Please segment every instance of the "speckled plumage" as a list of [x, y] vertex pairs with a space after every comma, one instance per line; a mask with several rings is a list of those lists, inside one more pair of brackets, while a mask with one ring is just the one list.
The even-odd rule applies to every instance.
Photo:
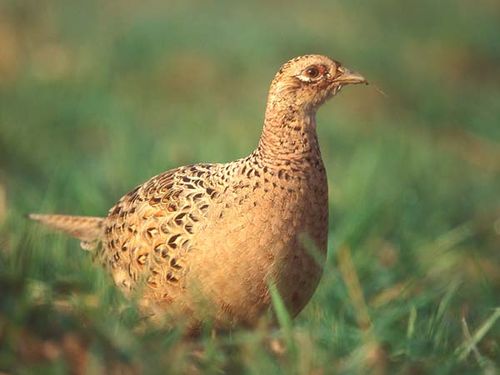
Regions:
[[110, 272], [117, 286], [128, 294], [139, 293], [144, 308], [171, 319], [187, 319], [191, 326], [210, 319], [218, 326], [255, 325], [271, 304], [269, 284], [275, 284], [292, 316], [298, 314], [310, 299], [320, 279], [327, 245], [328, 219], [328, 192], [326, 175], [317, 140], [315, 114], [318, 107], [345, 84], [366, 82], [363, 78], [344, 69], [338, 62], [318, 54], [297, 57], [283, 65], [272, 82], [268, 99], [263, 132], [257, 149], [250, 156], [225, 164], [196, 164], [171, 170], [154, 177], [122, 197], [105, 218], [89, 218], [55, 215], [31, 215], [34, 219], [81, 239], [85, 249], [95, 247], [95, 256]]

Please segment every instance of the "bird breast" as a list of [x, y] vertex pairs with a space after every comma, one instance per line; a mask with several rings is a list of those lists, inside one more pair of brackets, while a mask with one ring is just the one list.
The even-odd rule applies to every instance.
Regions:
[[285, 169], [253, 169], [241, 167], [210, 210], [207, 219], [207, 224], [193, 240], [193, 246], [199, 253], [190, 260], [192, 275], [196, 276], [190, 287], [200, 289], [200, 294], [212, 301], [217, 301], [213, 306], [223, 306], [227, 311], [215, 315], [228, 315], [222, 320], [229, 319], [251, 323], [262, 314], [262, 310], [269, 307], [270, 299], [268, 289], [270, 282], [276, 285], [291, 313], [295, 316], [312, 296], [322, 272], [321, 260], [326, 251], [328, 213], [326, 175], [320, 172], [311, 176], [298, 178]]

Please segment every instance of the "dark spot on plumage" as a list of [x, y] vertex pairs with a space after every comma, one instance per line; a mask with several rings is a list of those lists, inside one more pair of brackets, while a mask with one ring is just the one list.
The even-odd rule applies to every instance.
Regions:
[[168, 241], [168, 243], [169, 245], [174, 243], [180, 236], [180, 234], [176, 234], [171, 237], [170, 238]]
[[153, 197], [149, 200], [149, 204], [152, 206], [155, 206], [159, 204], [161, 201], [161, 197]]
[[189, 246], [189, 240], [187, 239], [185, 240], [181, 243], [181, 247], [185, 249], [187, 249]]
[[154, 288], [156, 288], [158, 285], [153, 276], [149, 276], [146, 281], [148, 285], [149, 285]]
[[182, 213], [178, 214], [174, 219], [174, 221], [177, 225], [181, 225], [182, 224], [182, 220], [186, 214], [187, 213]]
[[140, 185], [136, 187], [128, 193], [127, 192], [126, 196], [131, 198], [135, 196], [140, 188], [141, 188], [141, 185]]
[[156, 228], [152, 227], [151, 227], [146, 230], [146, 234], [149, 239], [152, 239], [158, 232]]
[[151, 274], [155, 275], [159, 275], [160, 273], [159, 269], [155, 267], [151, 267], [150, 270]]
[[137, 257], [137, 263], [140, 265], [144, 265], [146, 262], [148, 255], [149, 254], [142, 254]]
[[172, 272], [168, 272], [166, 276], [167, 281], [174, 283], [178, 282], [178, 280], [174, 275]]
[[194, 198], [192, 198], [194, 202], [198, 202], [203, 196], [203, 194], [201, 193], [197, 193], [192, 197]]

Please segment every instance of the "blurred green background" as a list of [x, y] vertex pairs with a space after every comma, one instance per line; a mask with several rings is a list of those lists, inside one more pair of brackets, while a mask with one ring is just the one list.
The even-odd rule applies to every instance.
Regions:
[[[500, 2], [495, 0], [349, 1], [235, 1], [0, 0], [0, 370], [9, 373], [218, 373], [348, 374], [352, 373], [403, 374], [493, 374], [499, 369], [500, 345], [500, 56]], [[178, 341], [178, 334], [143, 326], [133, 307], [116, 292], [105, 275], [75, 241], [49, 233], [23, 219], [27, 211], [103, 215], [120, 196], [152, 175], [176, 166], [198, 162], [225, 162], [247, 155], [256, 146], [261, 129], [268, 85], [281, 64], [294, 56], [310, 53], [326, 54], [357, 70], [388, 95], [381, 95], [372, 87], [349, 87], [318, 113], [318, 130], [330, 186], [331, 220], [329, 258], [323, 281], [310, 304], [294, 323], [276, 331], [235, 332], [229, 337], [203, 338], [198, 342], [204, 354], [193, 360], [191, 344]], [[287, 342], [287, 352], [279, 357], [261, 344], [272, 335]]]

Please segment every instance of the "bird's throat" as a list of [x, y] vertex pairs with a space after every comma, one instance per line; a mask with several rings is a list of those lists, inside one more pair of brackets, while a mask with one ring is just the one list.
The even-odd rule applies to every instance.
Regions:
[[259, 142], [258, 151], [262, 159], [268, 163], [283, 163], [302, 164], [306, 161], [315, 161], [321, 158], [316, 130], [316, 113], [313, 111], [305, 111], [292, 106], [268, 105], [263, 131]]

